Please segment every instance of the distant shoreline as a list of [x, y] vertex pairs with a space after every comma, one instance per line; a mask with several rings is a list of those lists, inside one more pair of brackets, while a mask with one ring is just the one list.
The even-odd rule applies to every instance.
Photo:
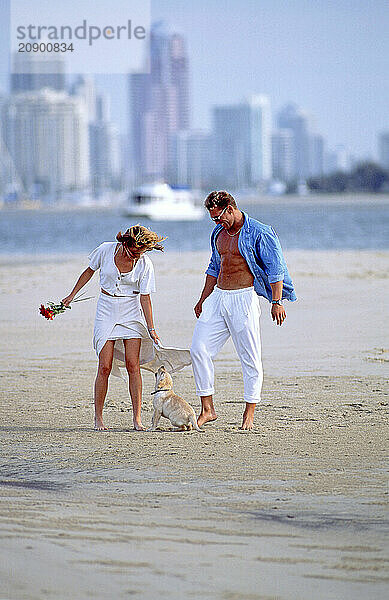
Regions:
[[[383, 194], [309, 194], [305, 196], [294, 194], [278, 196], [272, 196], [268, 195], [257, 198], [251, 197], [241, 199], [240, 204], [249, 206], [259, 204], [275, 204], [304, 205], [308, 206], [324, 204], [358, 205], [377, 204], [381, 205], [389, 204], [389, 193]], [[235, 196], [239, 205], [239, 195]]]
[[[324, 204], [329, 205], [374, 205], [372, 204], [382, 205], [389, 204], [389, 193], [365, 194], [360, 193], [356, 194], [330, 194], [326, 193], [320, 194], [312, 194], [302, 195], [292, 194], [276, 196], [277, 195], [244, 195], [237, 192], [234, 196], [239, 206], [267, 205], [277, 205], [281, 204], [286, 205], [307, 206]], [[120, 213], [124, 208], [124, 204], [119, 204], [115, 203], [110, 206], [95, 204], [88, 206], [83, 206], [68, 204], [47, 205], [38, 203], [28, 202], [13, 206], [9, 205], [4, 205], [0, 206], [0, 213], [7, 213], [36, 211], [47, 212], [89, 212], [98, 210], [100, 212], [109, 212], [116, 211]], [[206, 196], [206, 192], [204, 192], [204, 199]]]

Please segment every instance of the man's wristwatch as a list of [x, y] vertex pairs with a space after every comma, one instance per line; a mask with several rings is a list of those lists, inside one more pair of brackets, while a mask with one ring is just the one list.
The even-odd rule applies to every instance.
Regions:
[[272, 305], [276, 305], [274, 304], [282, 306], [283, 304], [282, 305], [282, 300], [280, 299], [278, 300], [272, 300]]

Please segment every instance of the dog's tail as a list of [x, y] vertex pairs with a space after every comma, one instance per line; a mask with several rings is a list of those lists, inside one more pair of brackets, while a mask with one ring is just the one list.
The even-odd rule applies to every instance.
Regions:
[[189, 420], [192, 425], [193, 428], [199, 432], [204, 433], [204, 430], [203, 430], [198, 426], [197, 421], [195, 414], [191, 415]]

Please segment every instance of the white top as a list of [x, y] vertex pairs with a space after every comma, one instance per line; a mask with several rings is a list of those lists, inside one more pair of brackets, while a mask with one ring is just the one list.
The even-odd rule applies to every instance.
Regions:
[[154, 268], [152, 262], [149, 257], [144, 254], [140, 257], [131, 271], [127, 273], [121, 273], [114, 262], [115, 252], [117, 246], [117, 242], [104, 242], [94, 250], [88, 256], [90, 268], [95, 271], [100, 268], [100, 287], [113, 296], [132, 296], [135, 294], [149, 294], [156, 291], [155, 287]]

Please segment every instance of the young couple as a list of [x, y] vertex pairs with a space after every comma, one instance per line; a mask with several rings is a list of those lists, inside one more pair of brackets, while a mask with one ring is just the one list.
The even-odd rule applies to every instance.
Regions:
[[[277, 235], [271, 227], [261, 223], [239, 210], [233, 197], [227, 191], [214, 191], [206, 197], [205, 206], [216, 225], [211, 235], [211, 257], [203, 290], [194, 310], [197, 319], [190, 351], [197, 393], [201, 398], [202, 409], [197, 421], [200, 426], [217, 418], [213, 403], [214, 385], [214, 372], [213, 359], [231, 335], [241, 363], [243, 374], [245, 407], [241, 429], [252, 429], [256, 403], [260, 401], [263, 375], [261, 356], [259, 296], [264, 296], [271, 304], [271, 316], [276, 325], [282, 325], [286, 317], [283, 300], [295, 301], [296, 297]], [[153, 343], [158, 344], [159, 338], [154, 326], [150, 293], [155, 291], [154, 271], [152, 262], [146, 253], [152, 250], [163, 250], [161, 243], [165, 239], [141, 225], [134, 225], [123, 234], [119, 232], [116, 242], [104, 242], [89, 255], [89, 266], [79, 277], [72, 291], [62, 302], [68, 306], [82, 287], [90, 280], [96, 270], [100, 269], [101, 292], [97, 305], [93, 342], [99, 361], [95, 385], [95, 430], [105, 430], [102, 415], [110, 375], [118, 344], [124, 345], [125, 364], [129, 377], [129, 390], [132, 402], [134, 429], [144, 430], [141, 419], [142, 380], [139, 367], [152, 358]]]

